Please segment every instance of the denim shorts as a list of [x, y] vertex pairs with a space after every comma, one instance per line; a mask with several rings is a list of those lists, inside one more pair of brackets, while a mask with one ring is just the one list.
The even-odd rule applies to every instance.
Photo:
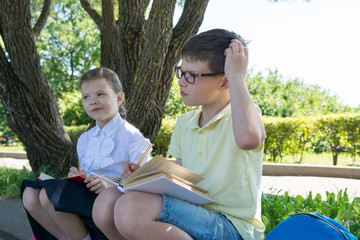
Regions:
[[179, 199], [163, 194], [163, 206], [158, 218], [158, 221], [169, 223], [178, 227], [186, 232], [195, 239], [207, 240], [214, 239], [219, 240], [223, 239], [230, 240], [241, 240], [243, 239], [230, 221], [221, 213], [217, 213], [209, 211], [201, 207]]

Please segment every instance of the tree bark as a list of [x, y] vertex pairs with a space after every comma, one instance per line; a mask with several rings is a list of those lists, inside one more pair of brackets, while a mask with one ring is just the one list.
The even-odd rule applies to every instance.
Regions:
[[[173, 78], [173, 68], [180, 59], [180, 51], [185, 42], [197, 32], [202, 21], [207, 4], [209, 0], [185, 0], [183, 13], [177, 24], [173, 28], [173, 17], [177, 0], [153, 0], [149, 16], [145, 18], [145, 13], [151, 0], [118, 0], [119, 12], [119, 19], [115, 19], [114, 4], [113, 0], [102, 0], [102, 13], [100, 14], [92, 7], [88, 0], [80, 0], [82, 6], [98, 26], [101, 34], [101, 65], [112, 69], [118, 74], [123, 85], [127, 101], [128, 120], [137, 127], [147, 137], [154, 142], [160, 127], [166, 100], [168, 96]], [[47, 79], [42, 74], [39, 56], [36, 49], [35, 42], [46, 22], [51, 6], [51, 0], [44, 0], [42, 12], [33, 29], [31, 25], [30, 0], [12, 0], [10, 1], [0, 1], [0, 34], [4, 43], [5, 47], [0, 45], [0, 98], [6, 112], [9, 126], [18, 136], [20, 140], [24, 145], [31, 166], [36, 174], [42, 166], [48, 167], [47, 171], [59, 176], [66, 174], [70, 166], [75, 164], [77, 160], [75, 144], [71, 142], [64, 129], [62, 120], [57, 106], [55, 97]]]
[[[6, 48], [6, 52], [0, 47], [0, 97], [7, 115], [8, 124], [17, 135], [24, 146], [32, 168], [36, 174], [41, 166], [48, 167], [48, 171], [58, 176], [67, 172], [69, 168], [76, 160], [76, 152], [74, 146], [65, 132], [59, 111], [57, 106], [55, 97], [47, 79], [42, 75], [39, 57], [36, 50], [35, 43], [36, 35], [39, 30], [33, 31], [30, 20], [30, 1], [20, 0], [0, 1], [0, 33]], [[45, 6], [43, 11], [48, 11]]]
[[145, 19], [145, 12], [149, 4], [150, 0], [127, 0], [119, 1], [119, 19], [115, 21], [113, 11], [113, 3], [109, 0], [102, 0], [102, 20], [99, 13], [92, 8], [87, 0], [81, 0], [82, 5], [99, 27], [101, 34], [101, 65], [112, 69], [119, 75], [124, 88], [127, 103], [128, 121], [135, 125], [147, 137], [154, 142], [160, 128], [166, 102], [171, 86], [173, 78], [173, 69], [180, 59], [180, 51], [185, 42], [197, 32], [201, 24], [208, 0], [185, 0], [183, 13], [175, 27], [173, 27], [173, 17], [175, 9], [176, 0], [159, 0], [153, 1], [148, 19]]
[[336, 166], [337, 165], [338, 157], [339, 154], [337, 152], [333, 152], [333, 165]]

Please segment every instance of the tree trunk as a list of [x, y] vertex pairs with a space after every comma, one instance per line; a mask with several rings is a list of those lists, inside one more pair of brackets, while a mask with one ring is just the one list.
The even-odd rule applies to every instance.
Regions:
[[172, 25], [176, 0], [161, 0], [153, 1], [148, 19], [145, 19], [145, 12], [149, 4], [150, 0], [140, 0], [136, 1], [130, 0], [119, 1], [119, 19], [115, 21], [113, 2], [109, 0], [102, 0], [102, 16], [93, 9], [87, 0], [81, 0], [81, 4], [99, 27], [101, 34], [101, 65], [112, 69], [117, 72], [123, 84], [127, 103], [128, 121], [135, 125], [147, 137], [154, 142], [160, 128], [166, 102], [173, 78], [173, 69], [180, 59], [180, 51], [185, 42], [198, 31], [201, 24], [208, 0], [187, 0], [184, 4], [183, 14], [174, 29]]
[[[35, 41], [40, 30], [41, 23], [36, 24], [37, 28], [35, 31], [31, 28], [30, 15], [30, 1], [20, 0], [0, 1], [0, 33], [6, 48], [6, 52], [0, 47], [0, 97], [7, 115], [8, 124], [17, 135], [24, 146], [32, 168], [36, 174], [41, 166], [48, 167], [48, 171], [58, 176], [68, 172], [69, 166], [76, 162], [76, 152], [74, 146], [65, 132], [61, 118], [57, 106], [55, 97], [48, 82], [43, 76], [41, 71], [40, 60], [35, 47]], [[49, 11], [49, 8], [44, 8], [50, 2], [45, 0], [43, 11]], [[41, 20], [46, 20], [46, 17]]]
[[[153, 0], [151, 10], [147, 20], [145, 14], [150, 0], [119, 0], [119, 19], [115, 19], [113, 0], [102, 0], [102, 14], [97, 13], [87, 0], [80, 0], [82, 6], [88, 13], [97, 25], [101, 33], [101, 65], [117, 72], [123, 84], [127, 101], [128, 119], [131, 123], [138, 127], [144, 135], [154, 142], [160, 127], [165, 105], [170, 89], [173, 77], [173, 69], [180, 57], [180, 51], [185, 42], [197, 32], [202, 21], [207, 4], [209, 0], [185, 0], [183, 14], [174, 28], [172, 24], [176, 0]], [[42, 75], [39, 57], [35, 45], [36, 40], [45, 24], [51, 5], [51, 0], [45, 0], [42, 12], [36, 24], [31, 28], [30, 0], [13, 0], [9, 1], [0, 1], [0, 33], [5, 46], [0, 45], [0, 97], [7, 115], [8, 124], [24, 145], [32, 168], [36, 174], [41, 166], [48, 167], [47, 171], [59, 176], [64, 175], [77, 160], [75, 145], [71, 142], [64, 129], [54, 95], [47, 79]]]
[[338, 157], [339, 153], [335, 150], [336, 151], [332, 151], [333, 159], [333, 165], [336, 166], [337, 165]]

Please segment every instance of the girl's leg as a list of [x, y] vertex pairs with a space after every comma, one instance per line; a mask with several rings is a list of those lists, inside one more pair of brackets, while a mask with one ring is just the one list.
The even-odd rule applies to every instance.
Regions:
[[178, 239], [192, 239], [191, 236], [181, 229], [173, 225], [163, 222], [156, 221], [162, 209], [163, 201], [162, 196], [140, 192], [131, 192], [124, 195], [118, 199], [115, 205], [115, 225], [118, 230], [125, 238], [132, 239], [169, 239], [173, 240]]
[[116, 200], [123, 194], [115, 187], [111, 187], [104, 190], [99, 194], [95, 201], [93, 209], [93, 219], [98, 228], [110, 239], [124, 239], [118, 231], [115, 226], [114, 219], [114, 209]]
[[40, 189], [35, 189], [30, 187], [26, 187], [23, 193], [23, 199], [22, 197], [23, 204], [25, 208], [32, 217], [40, 224], [50, 233], [55, 237], [60, 240], [67, 239], [65, 233], [61, 230], [48, 213], [41, 205], [39, 197]]
[[[42, 206], [48, 213], [56, 224], [66, 235], [68, 239], [75, 240], [83, 240], [88, 234], [88, 232], [83, 222], [78, 215], [62, 212], [56, 211], [52, 203], [48, 198], [45, 189], [41, 189], [40, 192], [40, 202]], [[47, 229], [45, 226], [44, 227]]]

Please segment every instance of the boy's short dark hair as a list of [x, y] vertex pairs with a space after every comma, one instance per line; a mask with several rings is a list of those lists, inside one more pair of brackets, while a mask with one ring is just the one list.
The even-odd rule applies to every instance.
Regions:
[[224, 72], [225, 59], [224, 52], [228, 48], [230, 44], [232, 39], [239, 39], [246, 48], [249, 41], [243, 39], [241, 36], [234, 32], [223, 29], [213, 29], [196, 35], [186, 42], [183, 48], [181, 53], [182, 57], [189, 61], [197, 61], [208, 62], [210, 70], [213, 72]]

